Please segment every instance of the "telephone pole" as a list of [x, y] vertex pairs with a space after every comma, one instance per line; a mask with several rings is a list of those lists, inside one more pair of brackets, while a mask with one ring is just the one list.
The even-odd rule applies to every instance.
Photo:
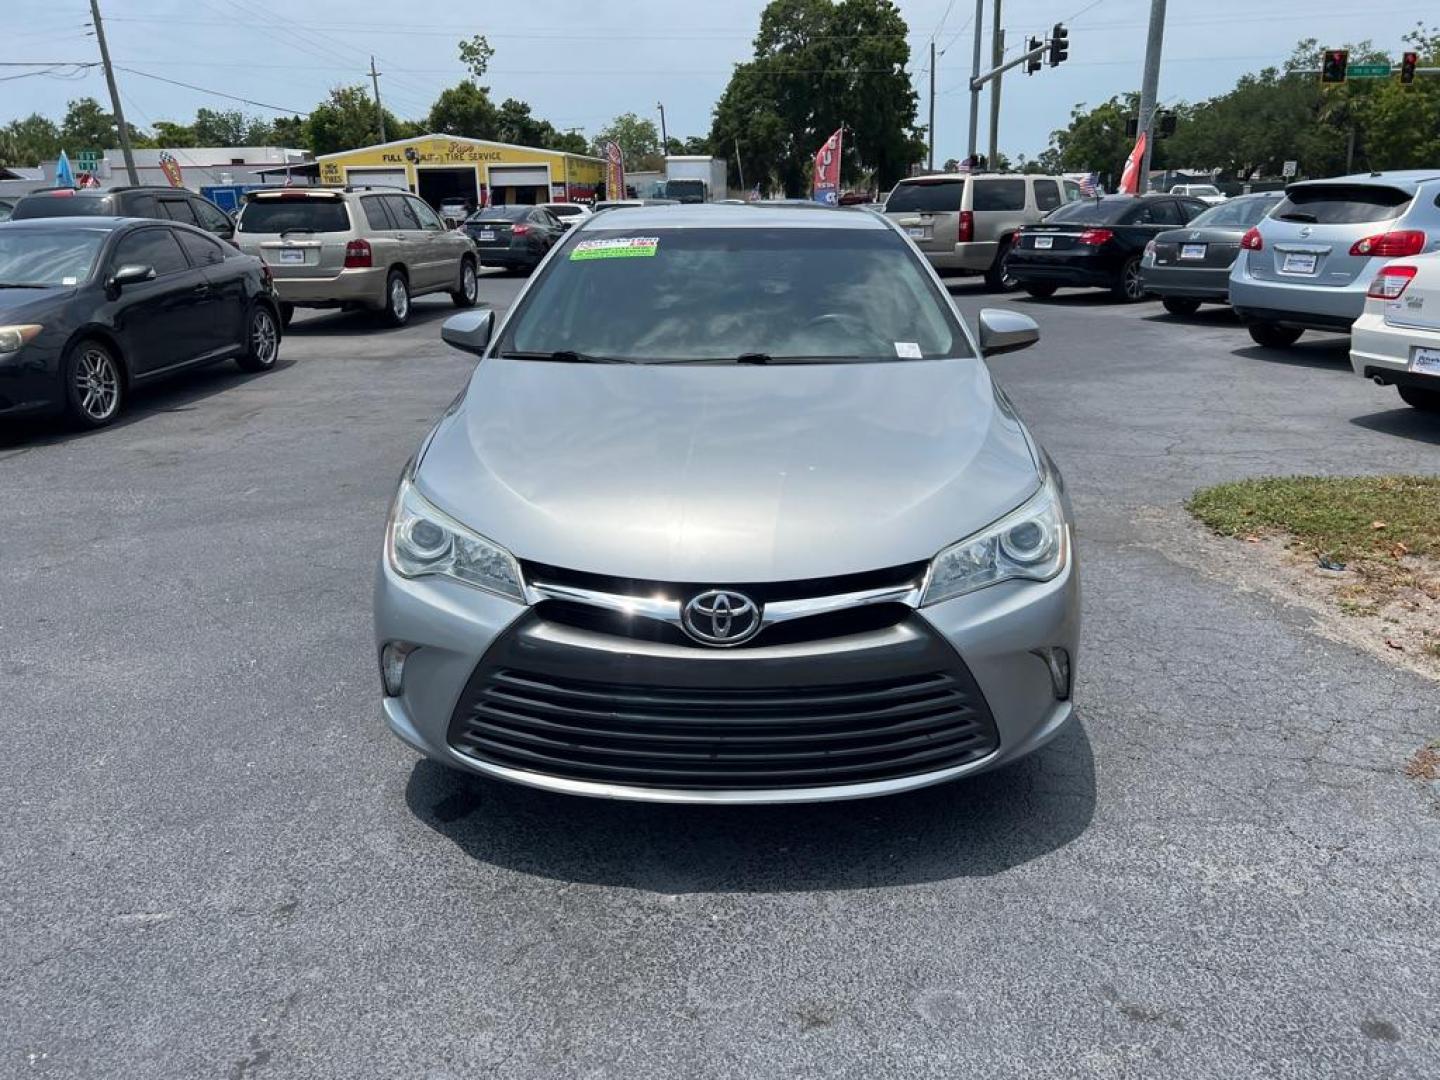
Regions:
[[379, 143], [386, 143], [386, 137], [383, 110], [381, 102], [378, 80], [380, 73], [376, 69], [373, 54], [370, 58], [370, 68], [369, 73], [372, 79], [379, 132]]
[[[994, 172], [998, 158], [998, 134], [1002, 75], [997, 72], [991, 85], [989, 127], [989, 151], [986, 166], [987, 170]], [[1002, 0], [994, 0], [992, 31], [992, 67], [997, 69], [1001, 66], [1004, 56], [1004, 32], [1001, 25]]]
[[929, 44], [929, 104], [928, 137], [928, 160], [927, 171], [933, 173], [935, 169], [935, 86], [936, 46], [933, 36]]
[[980, 74], [983, 18], [984, 20], [984, 0], [976, 0], [971, 86], [968, 137], [968, 153], [972, 169], [977, 150], [979, 105], [981, 87], [978, 82]]
[[117, 131], [130, 185], [139, 186], [139, 180], [128, 130], [109, 53], [97, 0], [90, 0], [93, 22], [112, 105]]
[[1151, 0], [1151, 7], [1145, 59], [1143, 72], [1139, 118], [1139, 131], [1145, 133], [1146, 140], [1136, 192], [1143, 195], [1148, 191], [1150, 165], [1154, 139], [1154, 122], [1158, 92], [1158, 84], [1166, 6], [1166, 0]]

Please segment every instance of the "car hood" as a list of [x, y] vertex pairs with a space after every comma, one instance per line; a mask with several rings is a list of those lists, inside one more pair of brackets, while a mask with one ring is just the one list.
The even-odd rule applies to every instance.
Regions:
[[439, 424], [417, 470], [416, 485], [434, 504], [524, 559], [595, 573], [663, 581], [726, 583], [776, 581], [860, 572], [921, 560], [1016, 508], [1038, 487], [1038, 470], [1025, 432], [981, 362], [973, 359], [847, 364], [748, 366], [611, 366], [491, 359], [481, 362], [465, 395]]
[[57, 302], [72, 295], [76, 289], [69, 287], [54, 287], [42, 289], [18, 288], [0, 288], [0, 321], [7, 323], [17, 323], [29, 321], [30, 317], [53, 310]]

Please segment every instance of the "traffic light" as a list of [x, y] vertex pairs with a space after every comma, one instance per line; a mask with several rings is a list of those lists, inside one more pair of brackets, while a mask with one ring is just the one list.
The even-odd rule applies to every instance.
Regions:
[[1062, 23], [1056, 23], [1052, 28], [1049, 46], [1048, 64], [1053, 67], [1064, 61], [1068, 56], [1068, 31]]
[[1167, 137], [1171, 136], [1175, 133], [1177, 125], [1177, 115], [1173, 112], [1160, 113], [1158, 124], [1158, 137]]
[[1407, 84], [1414, 82], [1418, 60], [1418, 53], [1411, 51], [1402, 54], [1402, 61], [1400, 69], [1400, 83]]
[[1031, 54], [1026, 61], [1026, 74], [1031, 75], [1040, 69], [1042, 65], [1042, 60], [1038, 51], [1042, 48], [1043, 44], [1042, 40], [1036, 37], [1029, 37], [1027, 44], [1027, 54]]
[[1321, 83], [1343, 83], [1346, 79], [1346, 70], [1348, 62], [1348, 50], [1326, 50], [1323, 55], [1321, 78]]

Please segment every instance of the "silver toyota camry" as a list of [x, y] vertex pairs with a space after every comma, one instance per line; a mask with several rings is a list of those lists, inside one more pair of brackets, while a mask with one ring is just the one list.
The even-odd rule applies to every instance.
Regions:
[[453, 767], [554, 791], [657, 802], [776, 803], [856, 798], [915, 789], [1008, 763], [1039, 748], [1069, 721], [1080, 620], [1071, 513], [1060, 476], [994, 383], [983, 357], [1032, 345], [1039, 333], [1027, 317], [987, 309], [973, 334], [917, 248], [887, 220], [861, 211], [705, 205], [628, 208], [593, 217], [558, 244], [497, 327], [485, 309], [452, 317], [443, 339], [481, 357], [468, 384], [405, 468], [389, 517], [375, 591], [377, 647], [388, 726], [417, 751]]

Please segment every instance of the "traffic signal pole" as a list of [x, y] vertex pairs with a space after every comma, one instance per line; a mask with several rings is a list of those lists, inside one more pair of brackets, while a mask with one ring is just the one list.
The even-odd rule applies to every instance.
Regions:
[[984, 0], [976, 0], [974, 22], [974, 35], [968, 135], [968, 159], [974, 161], [977, 151], [980, 92], [983, 83], [980, 78], [981, 53], [984, 12]]
[[1142, 83], [1139, 116], [1140, 131], [1146, 133], [1146, 140], [1138, 183], [1137, 192], [1143, 195], [1148, 191], [1149, 173], [1154, 141], [1154, 126], [1166, 4], [1166, 0], [1151, 0], [1151, 8]]

